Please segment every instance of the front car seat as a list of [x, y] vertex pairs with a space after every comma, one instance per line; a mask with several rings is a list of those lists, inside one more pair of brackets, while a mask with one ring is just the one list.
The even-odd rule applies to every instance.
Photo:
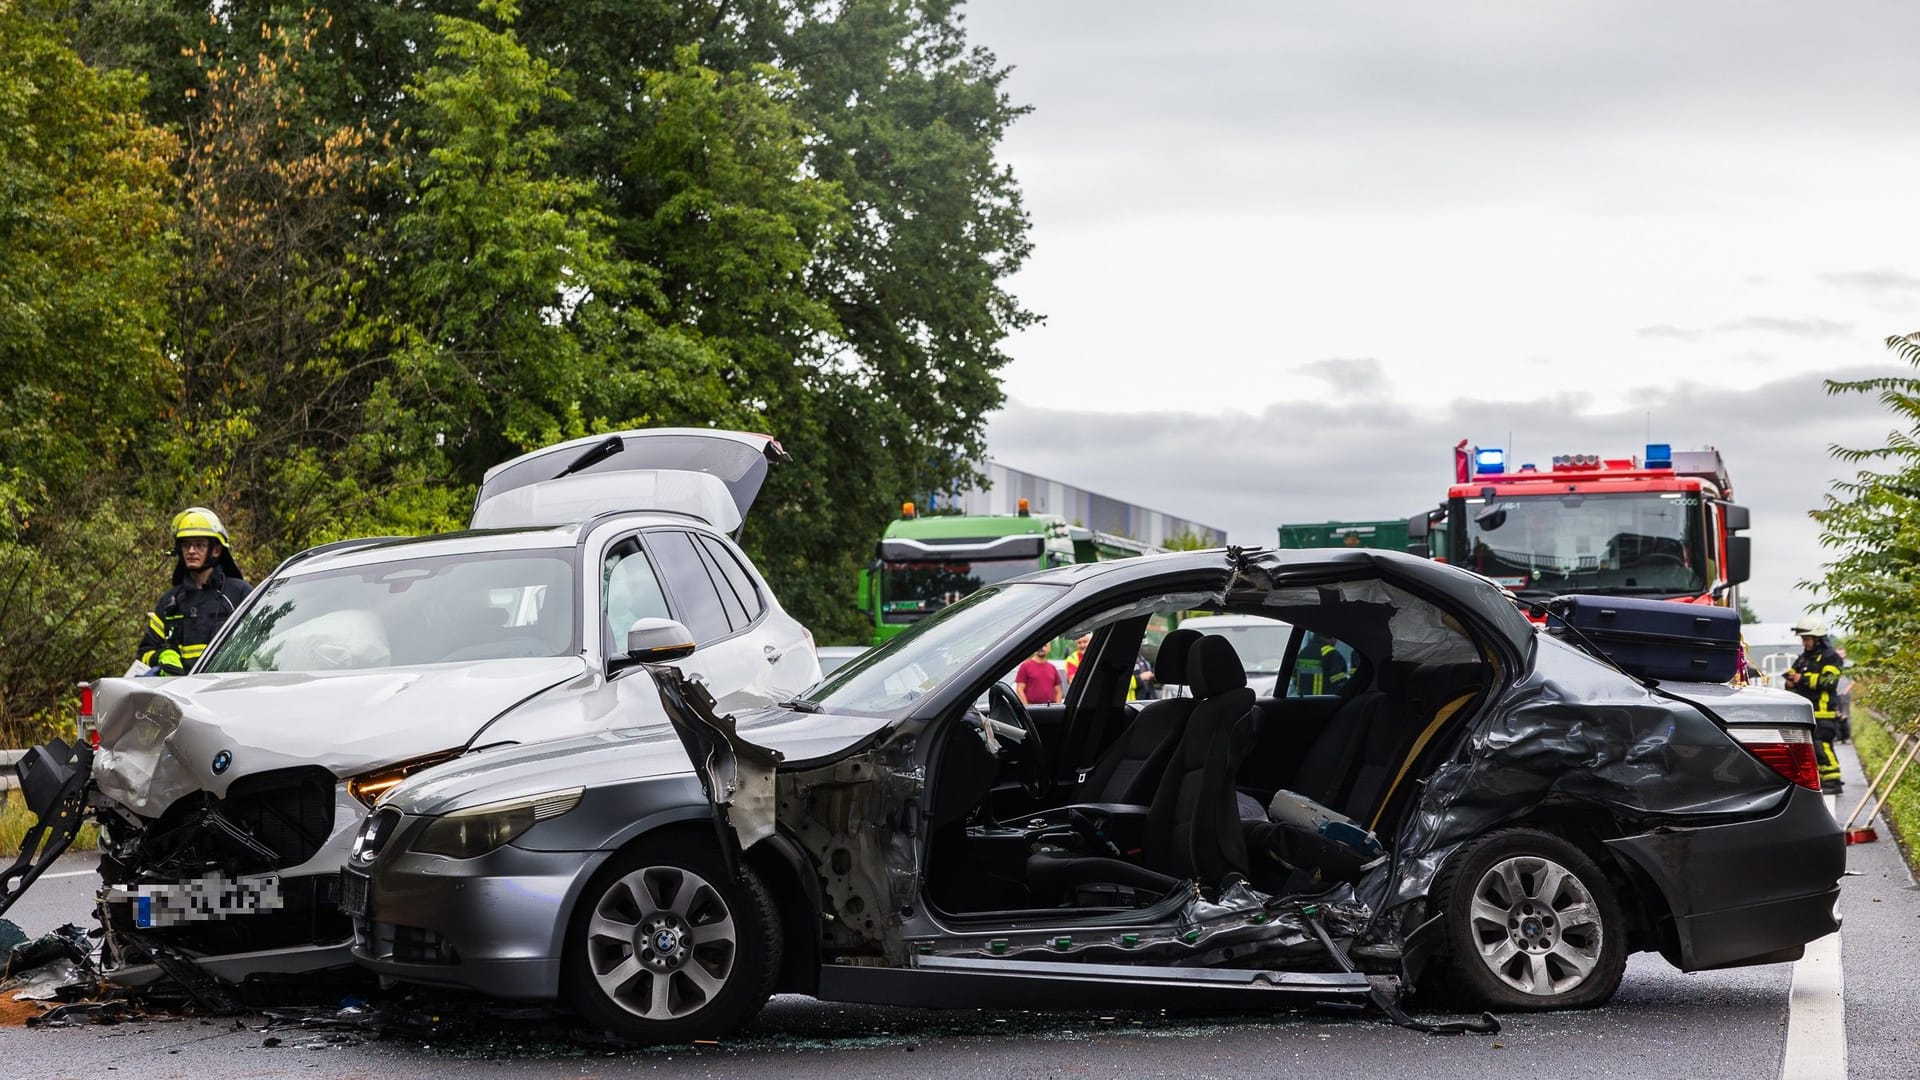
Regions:
[[[1074, 802], [1143, 805], [1151, 800], [1198, 701], [1194, 697], [1160, 698], [1147, 703], [1115, 741], [1103, 753], [1074, 793]], [[1197, 630], [1177, 629], [1165, 635], [1155, 661], [1155, 679], [1162, 686], [1188, 683], [1187, 663], [1193, 644], [1201, 638]]]
[[1028, 887], [1037, 895], [1065, 893], [1080, 885], [1115, 884], [1164, 891], [1189, 878], [1211, 887], [1233, 872], [1246, 873], [1246, 850], [1237, 812], [1234, 778], [1250, 744], [1255, 717], [1254, 692], [1247, 686], [1245, 671], [1230, 643], [1218, 635], [1199, 638], [1188, 654], [1186, 676], [1195, 695], [1195, 705], [1148, 808], [1139, 861], [1067, 853], [1038, 852], [1027, 861]]

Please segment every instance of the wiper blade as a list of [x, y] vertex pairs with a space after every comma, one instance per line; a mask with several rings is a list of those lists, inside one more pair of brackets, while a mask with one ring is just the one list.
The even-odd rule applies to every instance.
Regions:
[[623, 451], [625, 444], [619, 435], [613, 435], [585, 452], [554, 477], [554, 479], [562, 478], [591, 467], [608, 458]]
[[818, 703], [808, 700], [795, 698], [790, 700], [779, 702], [780, 706], [807, 713], [820, 713], [824, 711], [824, 707]]

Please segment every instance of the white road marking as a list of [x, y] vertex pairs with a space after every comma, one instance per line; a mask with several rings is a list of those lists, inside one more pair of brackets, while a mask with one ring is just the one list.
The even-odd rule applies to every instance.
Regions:
[[[1781, 1080], [1844, 1080], [1847, 1074], [1847, 1046], [1840, 932], [1808, 944], [1803, 958], [1794, 964]], [[1825, 799], [1829, 812], [1839, 819], [1838, 795], [1827, 795]]]
[[37, 880], [45, 880], [83, 876], [93, 876], [98, 872], [94, 870], [85, 870], [83, 871], [78, 871], [42, 874]]
[[1804, 957], [1794, 965], [1787, 1034], [1781, 1080], [1844, 1080], [1847, 1074], [1847, 1046], [1841, 956], [1840, 935], [1836, 933], [1808, 944]]

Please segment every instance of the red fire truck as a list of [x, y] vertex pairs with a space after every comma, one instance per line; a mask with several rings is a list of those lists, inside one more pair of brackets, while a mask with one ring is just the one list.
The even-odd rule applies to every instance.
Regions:
[[1647, 444], [1645, 458], [1605, 458], [1585, 452], [1555, 456], [1547, 468], [1528, 462], [1509, 469], [1503, 449], [1472, 447], [1464, 439], [1455, 449], [1455, 479], [1442, 506], [1409, 522], [1410, 537], [1426, 540], [1429, 555], [1486, 575], [1528, 600], [1575, 592], [1641, 596], [1690, 603], [1736, 605], [1736, 587], [1750, 575], [1750, 538], [1738, 534], [1750, 524], [1747, 509], [1734, 503], [1726, 465], [1716, 449], [1674, 452], [1669, 444]]

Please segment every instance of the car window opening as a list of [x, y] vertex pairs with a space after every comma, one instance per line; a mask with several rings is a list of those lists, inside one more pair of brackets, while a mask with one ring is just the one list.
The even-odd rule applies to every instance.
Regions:
[[[1495, 673], [1459, 620], [1428, 602], [1375, 579], [1271, 592], [1255, 602], [1165, 595], [1058, 629], [1064, 639], [1091, 632], [1087, 652], [1064, 704], [1027, 703], [1022, 717], [996, 692], [942, 730], [932, 754], [926, 831], [928, 898], [939, 912], [958, 918], [1008, 918], [1013, 912], [1098, 920], [1144, 910], [1185, 880], [1212, 889], [1233, 873], [1270, 897], [1320, 893], [1390, 853], [1411, 792], [1412, 764], [1444, 743], [1444, 732], [1472, 715]], [[1136, 656], [1160, 676], [1143, 698]]]

